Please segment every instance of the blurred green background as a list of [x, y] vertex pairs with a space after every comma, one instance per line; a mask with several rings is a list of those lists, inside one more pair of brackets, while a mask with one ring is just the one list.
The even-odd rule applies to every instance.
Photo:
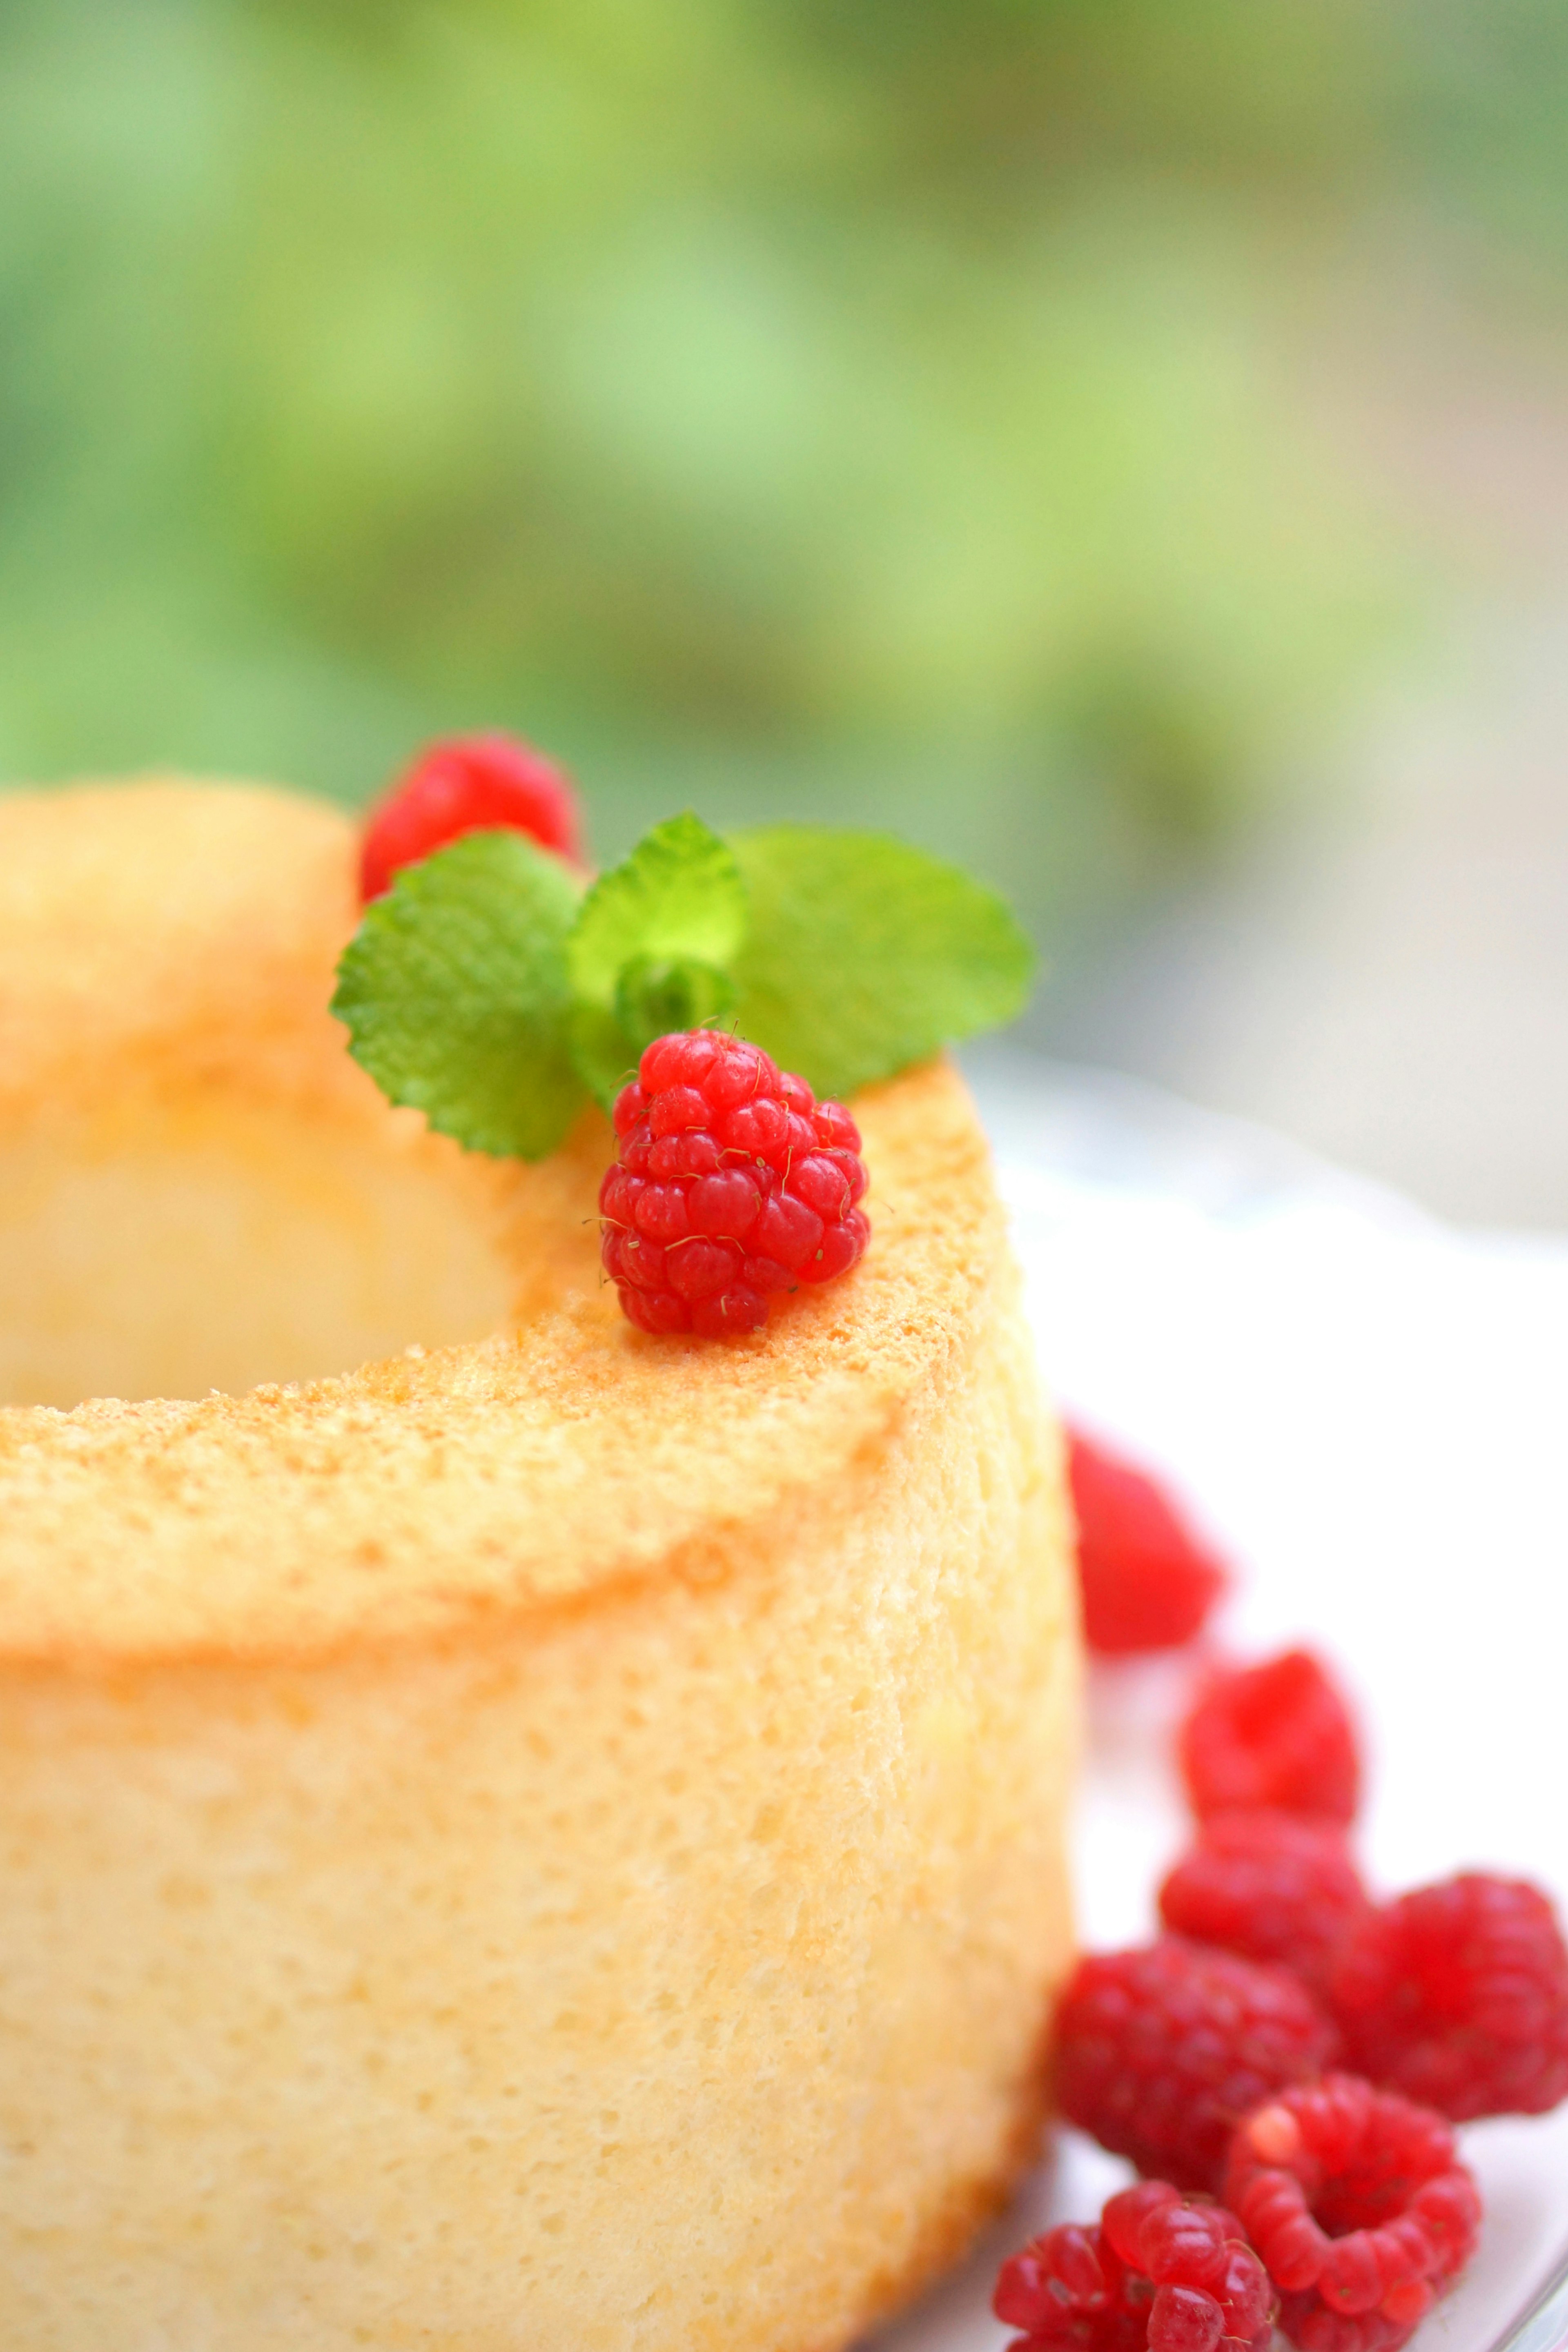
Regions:
[[1416, 529], [1323, 428], [1299, 365], [1341, 282], [1375, 283], [1382, 253], [1410, 254], [1470, 299], [1541, 314], [1568, 253], [1568, 9], [1542, 0], [8, 0], [0, 40], [0, 776], [37, 779], [160, 763], [281, 778], [357, 802], [433, 731], [512, 725], [565, 758], [585, 785], [602, 852], [687, 802], [719, 822], [765, 811], [884, 823], [965, 858], [1007, 887], [1050, 943], [1205, 854], [1274, 795], [1300, 790], [1354, 700], [1439, 634], [1465, 556]]

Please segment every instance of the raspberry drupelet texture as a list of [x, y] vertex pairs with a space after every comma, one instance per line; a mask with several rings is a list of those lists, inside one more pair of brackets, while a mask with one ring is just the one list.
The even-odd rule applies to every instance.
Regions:
[[1568, 2096], [1568, 1949], [1551, 1902], [1531, 1884], [1469, 1872], [1404, 1895], [1369, 1914], [1343, 1946], [1330, 1979], [1329, 2000], [1345, 2038], [1347, 2061], [1362, 2073], [1457, 2120], [1508, 2112], [1542, 2113]]
[[1063, 2114], [1112, 2151], [1129, 2157], [1142, 2173], [1174, 2182], [1182, 2190], [1216, 2190], [1231, 2134], [1241, 2117], [1277, 2089], [1315, 2077], [1338, 2055], [1335, 2028], [1308, 1990], [1293, 1974], [1169, 1937], [1149, 1947], [1089, 1957], [1081, 1962], [1061, 1999], [1057, 2016], [1056, 2091]]
[[1226, 1569], [1192, 1533], [1155, 1480], [1079, 1432], [1068, 1433], [1068, 1465], [1077, 1523], [1086, 1637], [1090, 1648], [1104, 1654], [1128, 1654], [1179, 1646], [1194, 1637], [1228, 1582]]
[[763, 1328], [773, 1299], [804, 1285], [822, 1285], [848, 1271], [866, 1250], [870, 1227], [859, 1206], [868, 1181], [856, 1123], [839, 1104], [817, 1101], [803, 1079], [782, 1072], [760, 1049], [721, 1033], [700, 1029], [662, 1036], [645, 1049], [637, 1080], [621, 1090], [613, 1112], [619, 1153], [601, 1185], [602, 1257], [628, 1319], [647, 1332], [737, 1338]]
[[1005, 2325], [1026, 2331], [1007, 2348], [1009, 2352], [1144, 2352], [1153, 2294], [1149, 2283], [1131, 2273], [1105, 2240], [1102, 2225], [1060, 2225], [1031, 2242], [1002, 2266], [993, 2301], [994, 2314]]
[[1190, 2203], [1169, 2182], [1150, 2181], [1111, 2198], [1096, 2226], [1063, 2225], [1036, 2240], [1002, 2267], [992, 2305], [998, 2318], [1026, 2331], [1010, 2352], [1265, 2352], [1279, 2297], [1235, 2217], [1215, 2205]]
[[371, 815], [361, 845], [361, 892], [366, 904], [387, 891], [398, 871], [471, 831], [508, 828], [524, 833], [544, 847], [580, 865], [584, 852], [576, 795], [563, 772], [531, 746], [500, 733], [484, 733], [448, 739], [427, 747]]
[[1321, 1993], [1332, 1961], [1350, 1931], [1370, 1912], [1370, 1902], [1340, 1826], [1266, 1808], [1214, 1813], [1201, 1823], [1195, 1844], [1171, 1870], [1160, 1890], [1160, 1913], [1168, 1930], [1195, 1941], [1222, 1948], [1252, 1960], [1288, 1967]]
[[1286, 2092], [1245, 2119], [1232, 2141], [1224, 2190], [1282, 2296], [1279, 2325], [1301, 2352], [1394, 2352], [1463, 2269], [1474, 2249], [1481, 2209], [1474, 2180], [1458, 2158], [1452, 2132], [1443, 2117], [1352, 2075], [1334, 2075]]
[[1265, 1807], [1349, 1823], [1359, 1803], [1361, 1775], [1358, 1739], [1350, 1709], [1324, 1666], [1310, 1651], [1297, 1649], [1252, 1666], [1222, 1674], [1210, 1681], [1181, 1730], [1180, 1760], [1191, 1803], [1200, 1818], [1222, 1810]]

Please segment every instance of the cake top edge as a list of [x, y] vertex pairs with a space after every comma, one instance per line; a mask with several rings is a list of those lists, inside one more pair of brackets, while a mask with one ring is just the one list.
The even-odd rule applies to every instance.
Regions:
[[789, 1514], [828, 1507], [875, 1470], [909, 1415], [959, 1385], [1016, 1308], [1013, 1271], [984, 1137], [960, 1075], [939, 1061], [857, 1098], [875, 1175], [876, 1240], [864, 1264], [738, 1348], [650, 1340], [584, 1296], [517, 1334], [379, 1363], [328, 1381], [195, 1402], [0, 1410], [0, 1663], [100, 1672], [140, 1662], [301, 1658], [472, 1633], [498, 1622], [599, 1605], [673, 1579], [730, 1575]]
[[154, 776], [0, 794], [0, 1115], [23, 1118], [65, 1090], [86, 1096], [110, 1081], [121, 1086], [144, 1062], [153, 1079], [171, 1035], [209, 1041], [302, 1017], [312, 1000], [323, 1026], [322, 980], [357, 921], [353, 821], [328, 803], [271, 785]]

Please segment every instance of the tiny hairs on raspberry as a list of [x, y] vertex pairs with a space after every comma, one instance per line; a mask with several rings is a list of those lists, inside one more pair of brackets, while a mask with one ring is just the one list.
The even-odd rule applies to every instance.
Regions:
[[622, 1089], [613, 1108], [618, 1154], [600, 1186], [601, 1257], [627, 1319], [650, 1335], [689, 1333], [708, 1339], [744, 1337], [763, 1328], [777, 1299], [803, 1286], [821, 1286], [847, 1273], [866, 1251], [870, 1224], [859, 1204], [868, 1187], [859, 1131], [842, 1105], [817, 1102], [810, 1087], [752, 1045], [714, 1030], [700, 1029], [660, 1036], [643, 1051], [637, 1078]]

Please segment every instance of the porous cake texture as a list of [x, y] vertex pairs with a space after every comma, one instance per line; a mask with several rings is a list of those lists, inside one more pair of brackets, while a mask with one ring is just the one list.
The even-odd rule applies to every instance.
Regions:
[[[984, 1145], [960, 1080], [934, 1066], [861, 1097], [875, 1239], [864, 1265], [737, 1348], [646, 1339], [596, 1286], [594, 1186], [610, 1149], [597, 1118], [538, 1171], [480, 1166], [378, 1104], [321, 1009], [352, 910], [350, 828], [285, 796], [163, 785], [97, 798], [179, 835], [187, 892], [248, 825], [249, 883], [216, 890], [231, 954], [276, 934], [280, 880], [318, 892], [297, 940], [298, 991], [232, 988], [216, 1050], [202, 990], [174, 965], [97, 1059], [72, 1038], [91, 992], [5, 1110], [1, 1147], [138, 1152], [180, 1110], [289, 1121], [291, 1167], [347, 1149], [418, 1171], [431, 1222], [478, 1232], [509, 1303], [500, 1328], [282, 1388], [0, 1411], [0, 2260], [9, 2352], [835, 2352], [959, 2252], [1032, 2151], [1040, 2115], [1039, 2040], [1070, 1948], [1061, 1840], [1074, 1735], [1078, 1643], [1058, 1441], [1043, 1415]], [[5, 828], [50, 872], [68, 797], [0, 811], [0, 872], [48, 952], [47, 879], [18, 887]], [[139, 874], [99, 866], [93, 952], [133, 934]], [[0, 1037], [26, 1029], [30, 961], [0, 951]]]

